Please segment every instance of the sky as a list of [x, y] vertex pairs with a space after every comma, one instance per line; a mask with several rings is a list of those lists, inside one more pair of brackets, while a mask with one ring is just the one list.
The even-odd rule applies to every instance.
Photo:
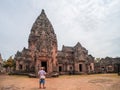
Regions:
[[96, 58], [103, 58], [107, 56], [112, 57], [120, 57], [120, 5], [120, 0], [0, 0], [0, 52], [3, 59], [7, 59], [11, 56], [15, 55], [17, 51], [21, 51], [24, 47], [28, 48], [28, 39], [32, 26], [36, 19], [40, 14], [42, 9], [44, 9], [47, 16], [51, 22], [53, 26], [55, 32], [57, 36], [58, 45], [58, 49], [61, 50], [63, 45], [67, 46], [71, 46], [74, 47], [78, 42], [82, 43], [80, 44], [87, 49], [89, 54]]

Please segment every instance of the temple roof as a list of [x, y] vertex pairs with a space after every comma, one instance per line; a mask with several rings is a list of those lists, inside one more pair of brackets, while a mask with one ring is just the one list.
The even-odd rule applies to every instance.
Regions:
[[57, 47], [57, 42], [56, 33], [55, 35], [53, 27], [51, 23], [47, 17], [47, 15], [46, 15], [44, 10], [42, 9], [41, 13], [40, 14], [37, 18], [32, 27], [31, 32], [29, 36], [29, 45], [28, 45], [30, 50], [37, 50], [43, 52], [50, 52], [50, 50], [51, 50], [53, 46]]
[[77, 47], [81, 47], [83, 46], [79, 43], [81, 42], [76, 42], [78, 43], [74, 46]]
[[71, 52], [73, 52], [73, 47], [68, 46], [64, 46], [63, 44], [62, 51]]
[[41, 13], [40, 14], [35, 21], [31, 30], [32, 31], [37, 30], [38, 31], [42, 29], [40, 28], [52, 28], [52, 29], [51, 29], [54, 33], [54, 30], [52, 30], [53, 28], [52, 25], [48, 18], [47, 19], [47, 15], [46, 15], [44, 10], [42, 9]]

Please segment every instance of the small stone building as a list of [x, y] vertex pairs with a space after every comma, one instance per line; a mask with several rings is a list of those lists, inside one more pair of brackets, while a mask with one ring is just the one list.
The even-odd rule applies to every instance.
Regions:
[[88, 51], [83, 47], [82, 46], [79, 42], [73, 47], [63, 46], [62, 49], [62, 51], [58, 51], [58, 55], [57, 55], [59, 72], [63, 74], [64, 73], [79, 74], [84, 74], [94, 72], [94, 57], [93, 57], [90, 55], [88, 55]]
[[118, 57], [115, 58], [108, 57], [100, 59], [100, 61], [96, 63], [95, 64], [95, 72], [98, 73], [114, 73], [118, 72], [118, 68], [120, 65], [120, 58]]
[[80, 43], [78, 43], [73, 47], [63, 46], [62, 50], [60, 51], [58, 51], [57, 40], [56, 35], [54, 31], [53, 27], [51, 23], [48, 19], [44, 11], [43, 9], [41, 13], [38, 17], [33, 25], [29, 36], [28, 43], [28, 48], [22, 48], [24, 49], [20, 52], [19, 50], [15, 55], [16, 65], [16, 71], [23, 72], [34, 72], [34, 73], [38, 71], [39, 67], [44, 66], [47, 73], [51, 73], [55, 71], [60, 72], [65, 74], [69, 72], [70, 71], [77, 73], [87, 73], [93, 71], [94, 71], [94, 58], [90, 55], [88, 55], [88, 51], [83, 47], [82, 47]]

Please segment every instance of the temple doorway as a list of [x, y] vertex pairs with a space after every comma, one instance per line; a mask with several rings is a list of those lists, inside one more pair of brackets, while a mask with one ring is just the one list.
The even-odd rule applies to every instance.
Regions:
[[82, 72], [82, 64], [79, 64], [79, 71]]
[[44, 67], [46, 72], [47, 72], [47, 61], [41, 61], [41, 66]]
[[63, 71], [62, 70], [62, 66], [59, 66], [59, 72]]

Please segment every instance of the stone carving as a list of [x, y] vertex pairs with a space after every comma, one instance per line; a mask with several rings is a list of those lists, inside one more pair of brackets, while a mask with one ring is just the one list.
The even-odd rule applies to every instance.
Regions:
[[[16, 63], [17, 65], [16, 70], [21, 70], [19, 69], [25, 70], [29, 67], [30, 70], [33, 67], [35, 67], [34, 72], [37, 71], [40, 66], [44, 66], [45, 67], [47, 72], [49, 73], [53, 72], [54, 67], [56, 67], [57, 60], [56, 60], [57, 44], [56, 34], [54, 32], [53, 28], [44, 11], [43, 9], [41, 13], [38, 17], [33, 25], [32, 30], [31, 28], [31, 32], [29, 36], [28, 45], [28, 49], [26, 49], [24, 48], [22, 52], [17, 52], [16, 56], [15, 54]], [[55, 63], [50, 63], [51, 61]]]

